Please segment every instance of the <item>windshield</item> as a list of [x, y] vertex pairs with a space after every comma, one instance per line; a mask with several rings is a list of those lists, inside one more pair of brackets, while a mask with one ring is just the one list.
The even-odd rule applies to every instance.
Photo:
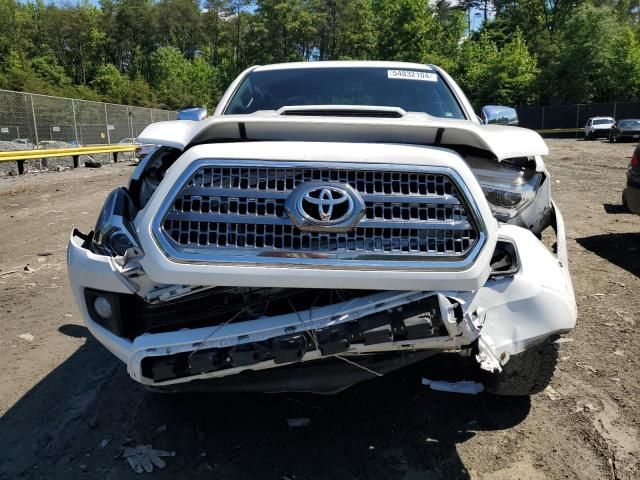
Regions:
[[610, 124], [614, 123], [613, 119], [597, 119], [593, 120], [593, 122], [594, 125], [606, 124]]
[[429, 69], [420, 70], [348, 67], [346, 68], [304, 68], [261, 71], [249, 73], [232, 97], [224, 113], [229, 114], [247, 114], [262, 110], [277, 110], [284, 106], [334, 105], [399, 107], [409, 112], [423, 112], [436, 117], [461, 119], [465, 118], [461, 108], [447, 85], [439, 74]]
[[620, 127], [629, 128], [636, 128], [640, 127], [640, 120], [634, 119], [631, 119], [627, 120], [622, 120], [618, 123]]

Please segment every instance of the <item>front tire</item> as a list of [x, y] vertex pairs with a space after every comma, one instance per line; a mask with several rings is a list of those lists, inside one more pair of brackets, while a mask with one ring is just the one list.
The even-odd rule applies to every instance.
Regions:
[[626, 195], [626, 189], [622, 194], [622, 205], [624, 209], [626, 212], [630, 212]]
[[550, 342], [545, 343], [528, 349], [519, 354], [512, 355], [500, 373], [487, 373], [484, 383], [486, 391], [493, 394], [503, 396], [527, 396], [541, 392], [548, 386], [554, 374], [558, 358], [557, 344]]

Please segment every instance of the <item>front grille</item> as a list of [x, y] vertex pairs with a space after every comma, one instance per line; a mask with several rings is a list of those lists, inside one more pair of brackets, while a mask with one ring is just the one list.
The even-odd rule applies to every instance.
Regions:
[[[307, 258], [326, 258], [394, 260], [405, 257], [432, 259], [465, 258], [481, 238], [479, 227], [459, 186], [449, 173], [435, 168], [384, 166], [384, 171], [373, 170], [371, 165], [330, 168], [323, 164], [300, 164], [281, 166], [223, 166], [219, 165], [201, 165], [191, 174], [164, 211], [159, 225], [161, 232], [176, 251], [212, 254], [231, 251], [243, 255], [298, 258], [307, 254]], [[358, 192], [364, 202], [364, 215], [354, 228], [345, 232], [300, 230], [288, 216], [284, 204], [294, 188], [305, 182], [327, 182], [348, 185]]]

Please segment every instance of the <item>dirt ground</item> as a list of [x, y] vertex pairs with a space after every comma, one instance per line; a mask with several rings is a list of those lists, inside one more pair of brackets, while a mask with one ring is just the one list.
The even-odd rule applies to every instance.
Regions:
[[[502, 399], [483, 394], [471, 396], [433, 392], [420, 385], [421, 376], [457, 379], [456, 360], [445, 355], [374, 381], [363, 383], [335, 396], [194, 394], [154, 396], [129, 379], [125, 367], [88, 335], [75, 308], [67, 282], [65, 256], [66, 244], [72, 225], [90, 231], [107, 192], [125, 182], [133, 166], [120, 163], [94, 170], [84, 169], [0, 179], [0, 478], [57, 479], [79, 478], [124, 479], [138, 477], [117, 454], [122, 445], [151, 444], [155, 448], [176, 452], [165, 468], [150, 474], [155, 478], [278, 479], [561, 479], [640, 479], [640, 333], [640, 218], [622, 212], [620, 198], [633, 145], [550, 139], [551, 154], [547, 160], [552, 176], [553, 194], [566, 219], [571, 268], [579, 311], [578, 325], [561, 346], [561, 361], [551, 389], [529, 399]], [[288, 428], [287, 418], [306, 417], [312, 422], [304, 428]]]

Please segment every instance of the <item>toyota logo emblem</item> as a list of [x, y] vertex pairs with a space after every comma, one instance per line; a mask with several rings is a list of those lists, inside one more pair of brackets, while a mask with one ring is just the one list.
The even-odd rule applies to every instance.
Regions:
[[287, 199], [285, 207], [290, 217], [297, 226], [303, 230], [322, 231], [320, 230], [348, 231], [364, 216], [364, 203], [358, 192], [348, 185], [338, 183], [304, 182], [296, 187]]
[[[323, 222], [329, 222], [333, 220], [334, 206], [341, 207], [343, 203], [348, 202], [345, 206], [346, 214], [338, 216], [338, 220], [344, 216], [350, 214], [353, 208], [353, 201], [346, 191], [334, 187], [332, 188], [323, 188], [317, 193], [318, 189], [308, 191], [304, 194], [303, 201], [302, 211], [310, 217], [314, 217]], [[314, 207], [311, 208], [312, 212], [308, 212], [305, 203], [317, 206], [317, 218], [313, 213]]]

